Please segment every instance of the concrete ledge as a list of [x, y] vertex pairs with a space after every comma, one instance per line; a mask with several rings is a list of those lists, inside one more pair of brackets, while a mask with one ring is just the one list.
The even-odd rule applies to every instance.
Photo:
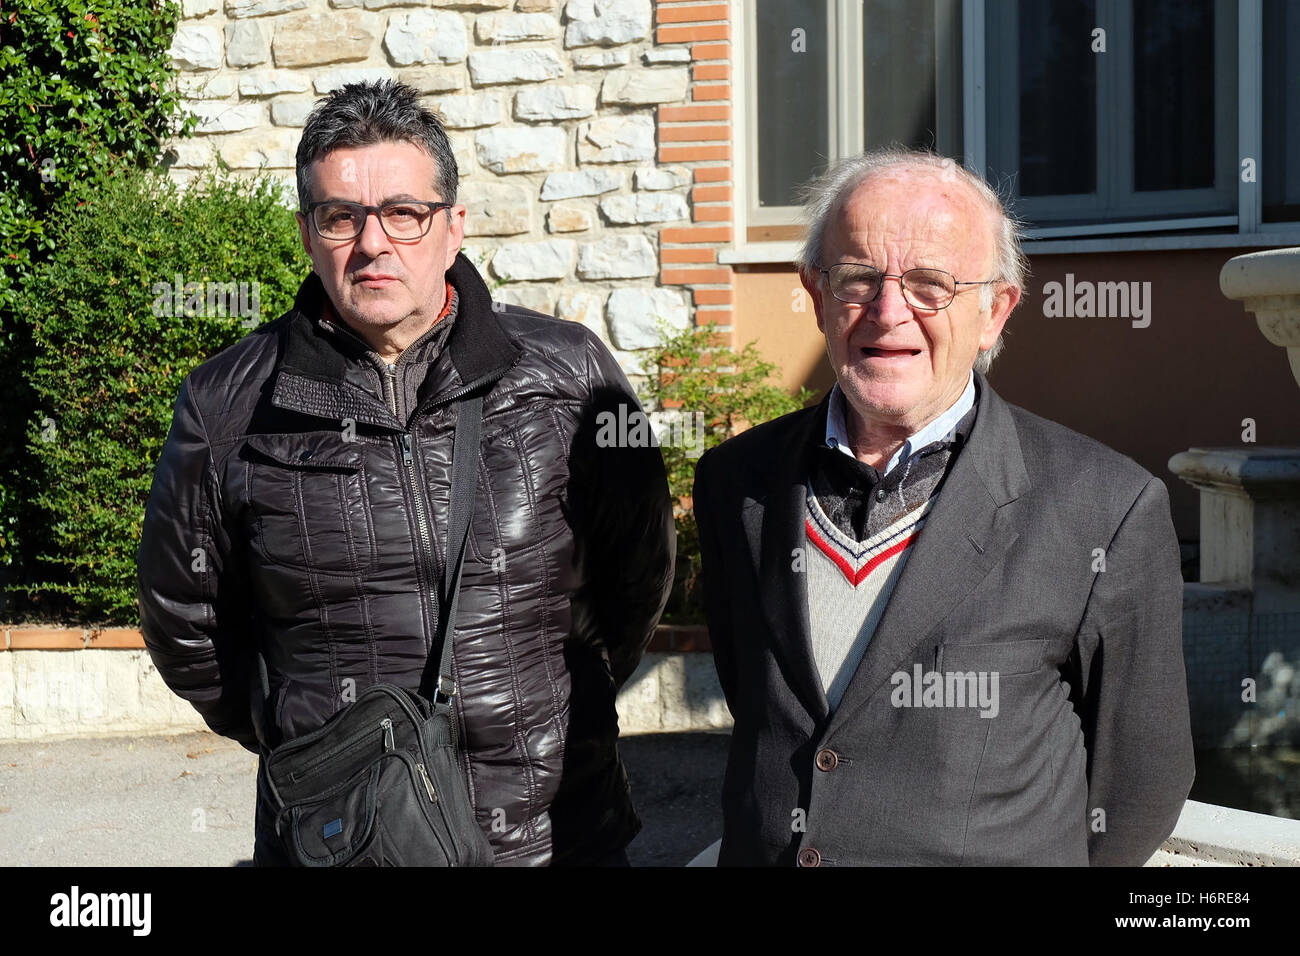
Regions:
[[7, 630], [6, 650], [34, 649], [55, 650], [81, 649], [85, 647], [85, 630], [80, 628], [42, 627], [20, 627]]
[[[136, 628], [4, 628], [6, 652], [0, 654], [0, 741], [201, 731], [208, 728], [189, 703], [173, 693], [162, 681]], [[704, 628], [660, 627], [639, 667], [616, 699], [622, 734], [727, 729], [732, 723], [717, 679]]]
[[1147, 865], [1236, 866], [1300, 866], [1300, 821], [1192, 801], [1188, 801], [1171, 836]]
[[711, 653], [649, 652], [619, 694], [616, 703], [621, 734], [718, 730], [731, 728], [732, 720], [721, 689]]
[[[138, 629], [121, 627], [77, 628], [53, 626], [0, 626], [0, 652], [11, 649], [56, 650], [91, 648], [124, 649], [147, 649], [142, 634]], [[701, 625], [659, 625], [646, 650], [650, 652], [676, 652], [709, 653], [711, 649], [707, 628]]]
[[52, 739], [62, 737], [188, 732], [208, 729], [191, 705], [166, 687], [146, 651], [134, 649], [103, 650], [97, 649], [52, 650], [14, 647], [0, 656], [0, 740]]

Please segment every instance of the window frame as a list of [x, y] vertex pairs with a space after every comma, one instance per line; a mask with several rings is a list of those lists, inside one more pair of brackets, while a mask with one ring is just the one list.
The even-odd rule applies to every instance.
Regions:
[[[1263, 0], [1237, 0], [1236, 101], [1235, 214], [1188, 217], [1157, 216], [1132, 222], [1040, 226], [1025, 232], [1026, 253], [1098, 252], [1143, 249], [1266, 246], [1300, 240], [1300, 221], [1262, 223], [1262, 191], [1257, 178], [1267, 172], [1259, 168], [1263, 142]], [[734, 27], [733, 56], [744, 85], [735, 102], [736, 121], [734, 175], [741, 200], [734, 205], [734, 247], [720, 254], [720, 261], [729, 263], [790, 261], [802, 232], [799, 206], [757, 208], [757, 83], [755, 77], [755, 0], [730, 0]], [[831, 113], [831, 147], [834, 158], [860, 152], [865, 141], [863, 107], [862, 4], [856, 0], [829, 0], [828, 25], [835, 55], [827, 65], [827, 103]], [[966, 166], [986, 169], [988, 125], [987, 109], [986, 0], [961, 0], [963, 78], [961, 122]], [[1241, 161], [1249, 157], [1257, 162], [1256, 182], [1242, 182]]]

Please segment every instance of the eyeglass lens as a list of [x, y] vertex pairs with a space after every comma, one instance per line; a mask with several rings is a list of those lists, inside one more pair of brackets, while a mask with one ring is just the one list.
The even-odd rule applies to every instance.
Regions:
[[[317, 230], [324, 238], [339, 239], [355, 238], [363, 233], [367, 212], [361, 204], [341, 202], [317, 206], [314, 213]], [[383, 229], [392, 239], [417, 239], [427, 233], [434, 211], [431, 207], [418, 204], [393, 203], [382, 206], [380, 216]]]
[[[942, 308], [952, 300], [955, 292], [954, 279], [943, 271], [926, 269], [914, 269], [903, 273], [901, 280], [905, 298], [916, 307], [928, 309]], [[836, 298], [846, 302], [863, 303], [872, 301], [879, 293], [883, 274], [869, 267], [849, 264], [839, 264], [829, 269], [831, 289]]]

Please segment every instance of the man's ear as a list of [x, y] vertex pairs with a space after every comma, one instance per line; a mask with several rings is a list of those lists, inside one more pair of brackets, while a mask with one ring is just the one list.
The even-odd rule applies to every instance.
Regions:
[[465, 224], [466, 206], [458, 204], [446, 210], [448, 216], [449, 228], [448, 244], [444, 271], [450, 269], [463, 244]]
[[994, 298], [981, 329], [979, 348], [985, 350], [991, 348], [1001, 333], [1010, 315], [1019, 303], [1022, 293], [1020, 289], [1010, 284], [1001, 284], [995, 292]]
[[820, 287], [820, 273], [809, 274], [803, 270], [799, 270], [799, 277], [802, 285], [812, 300], [819, 330], [825, 332], [824, 322], [822, 312], [822, 295]]
[[310, 227], [304, 214], [295, 210], [295, 215], [300, 231], [300, 235], [304, 251], [310, 256], [312, 252], [310, 240]]

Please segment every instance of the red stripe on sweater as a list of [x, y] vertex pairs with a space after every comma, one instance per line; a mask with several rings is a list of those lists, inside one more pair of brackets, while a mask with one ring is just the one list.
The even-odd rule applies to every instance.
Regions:
[[914, 539], [915, 535], [910, 535], [868, 560], [862, 567], [855, 570], [846, 558], [820, 536], [810, 519], [806, 519], [806, 532], [817, 548], [838, 566], [850, 584], [856, 588], [880, 564], [909, 547]]

